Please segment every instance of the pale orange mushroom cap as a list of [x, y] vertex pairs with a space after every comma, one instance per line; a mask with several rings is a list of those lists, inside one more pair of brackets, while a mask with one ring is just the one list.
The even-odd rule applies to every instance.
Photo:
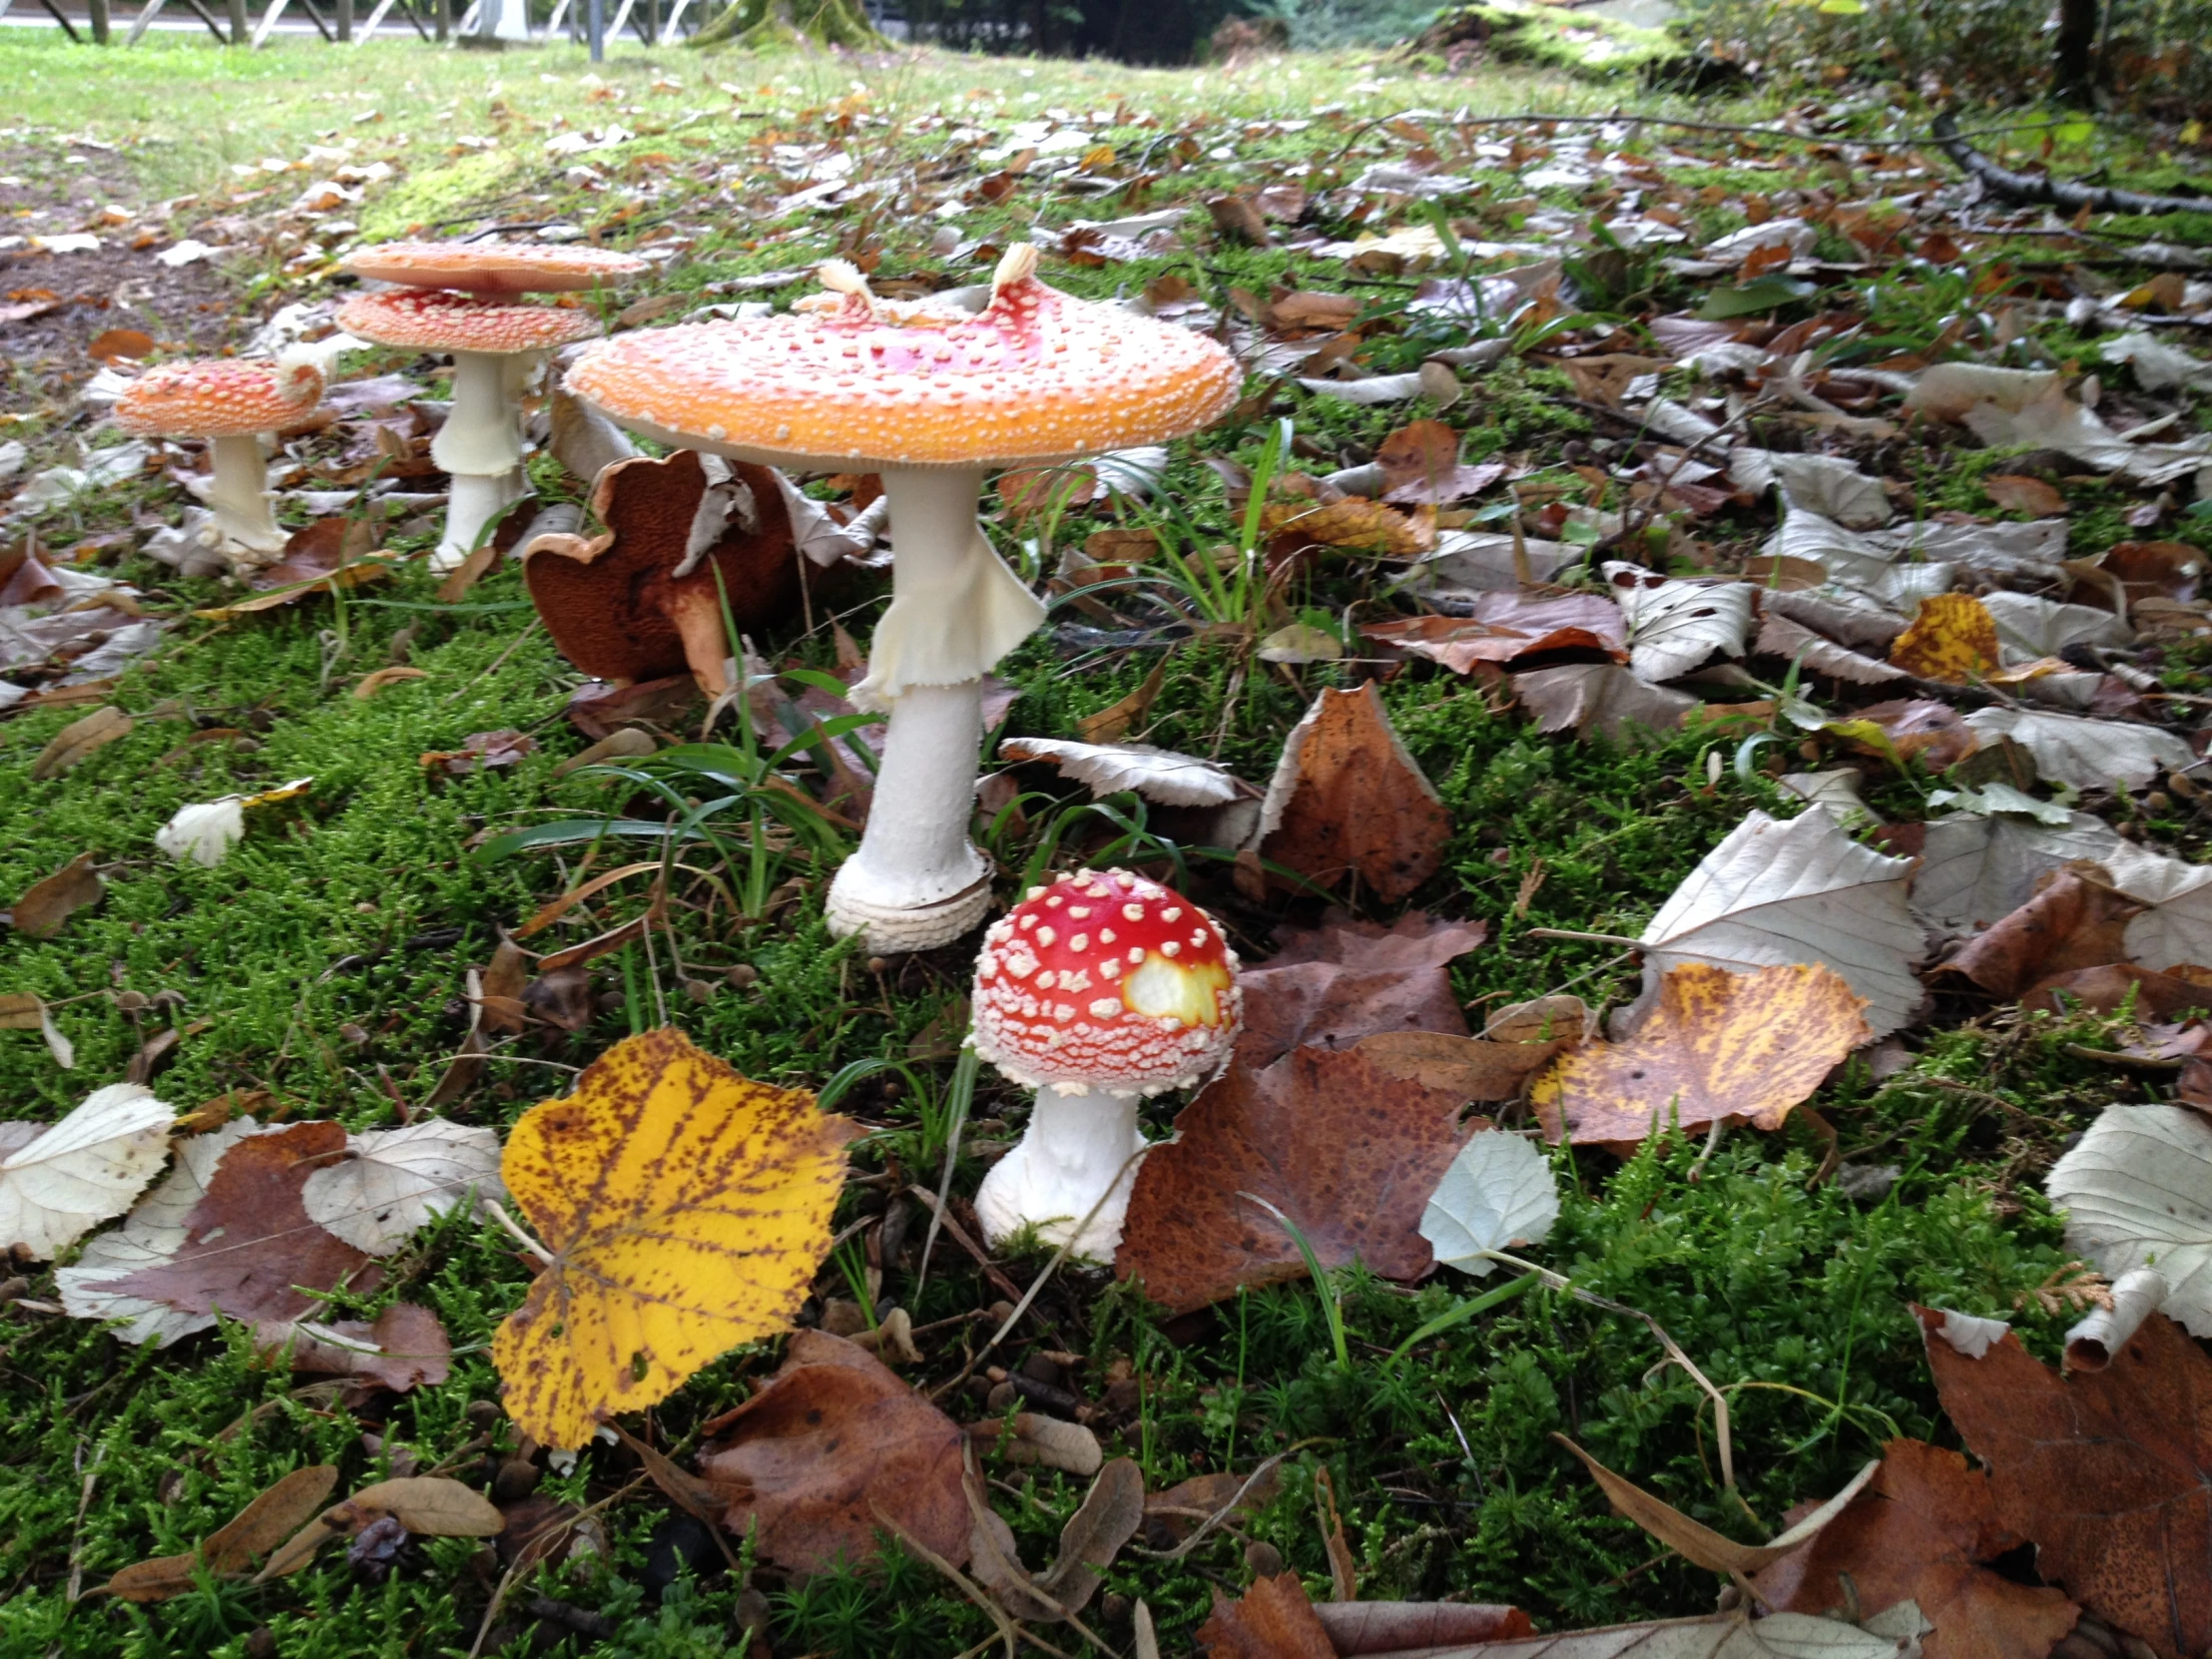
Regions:
[[314, 409], [323, 389], [323, 376], [312, 364], [210, 359], [166, 362], [143, 373], [119, 396], [112, 411], [119, 427], [139, 435], [185, 437], [229, 437], [277, 430], [290, 426]]
[[498, 354], [550, 350], [599, 334], [599, 323], [589, 311], [548, 305], [506, 304], [494, 299], [434, 289], [412, 288], [358, 295], [341, 306], [336, 317], [339, 328], [376, 343], [432, 351], [468, 351]]
[[407, 285], [495, 293], [577, 290], [622, 280], [648, 270], [649, 261], [603, 249], [560, 245], [400, 242], [357, 250], [340, 261], [340, 270], [359, 276]]
[[843, 291], [842, 303], [753, 319], [628, 332], [589, 352], [569, 371], [565, 386], [621, 421], [744, 453], [863, 461], [895, 466], [976, 466], [1069, 458], [1178, 437], [1211, 423], [1236, 400], [1242, 373], [1226, 349], [1200, 333], [1056, 290], [1033, 276], [1034, 250], [1017, 248], [999, 274], [989, 305], [978, 314], [925, 305], [895, 307], [876, 301], [848, 267], [825, 267], [824, 279]]

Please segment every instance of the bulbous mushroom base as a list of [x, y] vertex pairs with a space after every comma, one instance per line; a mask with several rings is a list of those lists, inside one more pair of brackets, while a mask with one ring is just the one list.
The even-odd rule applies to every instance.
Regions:
[[520, 467], [495, 475], [452, 473], [443, 537], [427, 563], [432, 574], [445, 575], [458, 568], [503, 515], [529, 488]]
[[986, 1174], [974, 1202], [987, 1242], [995, 1246], [1029, 1225], [1039, 1240], [1053, 1246], [1069, 1244], [1071, 1256], [1110, 1264], [1118, 1248], [1136, 1175], [1146, 1143], [1137, 1122], [1137, 1101], [1095, 1092], [1063, 1097], [1050, 1088], [1041, 1093], [1025, 1137]]
[[890, 889], [874, 881], [858, 856], [841, 865], [828, 895], [826, 914], [830, 933], [838, 937], [861, 935], [869, 950], [885, 954], [917, 951], [951, 943], [978, 925], [989, 908], [992, 894], [989, 878], [980, 856], [969, 849], [975, 876], [969, 884], [943, 897], [911, 903], [911, 888]]

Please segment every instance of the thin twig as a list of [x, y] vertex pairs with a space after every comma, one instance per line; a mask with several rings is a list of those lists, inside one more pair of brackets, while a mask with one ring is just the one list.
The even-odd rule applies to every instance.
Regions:
[[542, 1268], [552, 1266], [554, 1256], [527, 1233], [513, 1218], [498, 1200], [487, 1197], [480, 1199], [481, 1206], [494, 1222], [511, 1236]]

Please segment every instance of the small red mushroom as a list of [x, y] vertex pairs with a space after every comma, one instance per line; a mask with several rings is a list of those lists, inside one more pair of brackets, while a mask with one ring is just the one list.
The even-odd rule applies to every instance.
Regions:
[[1007, 1077], [1039, 1091], [1025, 1137], [987, 1175], [974, 1202], [988, 1239], [995, 1243], [1030, 1224], [1047, 1243], [1070, 1243], [1073, 1254], [1108, 1261], [1117, 1247], [1143, 1137], [1138, 1124], [1138, 1100], [1169, 1089], [1193, 1087], [1215, 1072], [1230, 1054], [1242, 1019], [1237, 958], [1212, 916], [1171, 889], [1125, 870], [1083, 871], [1038, 888], [986, 932], [973, 987], [973, 1048]]

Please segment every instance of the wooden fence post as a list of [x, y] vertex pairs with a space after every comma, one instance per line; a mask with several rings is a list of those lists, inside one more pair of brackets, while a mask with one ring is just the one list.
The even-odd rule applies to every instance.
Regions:
[[354, 0], [335, 0], [334, 25], [337, 43], [350, 43], [353, 37], [354, 15]]
[[109, 0], [88, 0], [91, 30], [94, 42], [100, 45], [108, 45], [110, 37], [110, 13]]
[[249, 44], [250, 20], [246, 0], [227, 0], [228, 19], [232, 45], [243, 46]]

